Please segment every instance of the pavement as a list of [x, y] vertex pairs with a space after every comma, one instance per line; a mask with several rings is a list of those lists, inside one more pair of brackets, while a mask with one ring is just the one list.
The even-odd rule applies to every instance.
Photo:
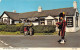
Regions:
[[80, 29], [78, 32], [72, 33], [66, 33], [66, 34], [65, 38], [66, 42], [65, 44], [59, 44], [57, 41], [61, 38], [57, 35], [41, 35], [43, 36], [38, 35], [30, 36], [16, 35], [0, 35], [0, 47], [8, 47], [12, 48], [17, 47], [80, 47]]

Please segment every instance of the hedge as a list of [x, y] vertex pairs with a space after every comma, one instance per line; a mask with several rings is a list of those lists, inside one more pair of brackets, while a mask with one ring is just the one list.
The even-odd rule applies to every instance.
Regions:
[[5, 30], [7, 25], [0, 25], [0, 31], [4, 31]]
[[5, 30], [4, 28], [4, 31], [9, 32], [14, 32], [18, 31], [18, 27], [14, 25], [8, 25], [7, 25]]
[[55, 32], [55, 30], [56, 26], [52, 25], [47, 25], [41, 26], [43, 25], [37, 25], [39, 26], [34, 26], [33, 28], [35, 33], [51, 33]]
[[21, 31], [19, 32], [23, 31], [23, 26], [19, 26], [13, 25], [0, 25], [0, 31], [12, 32]]
[[[34, 33], [51, 33], [55, 32], [55, 26], [51, 25], [47, 25], [43, 26], [41, 25], [37, 25], [39, 26], [34, 26], [32, 27], [34, 31]], [[15, 25], [0, 25], [0, 31], [13, 32], [20, 31], [22, 34], [23, 30], [23, 25], [17, 25], [19, 26]]]

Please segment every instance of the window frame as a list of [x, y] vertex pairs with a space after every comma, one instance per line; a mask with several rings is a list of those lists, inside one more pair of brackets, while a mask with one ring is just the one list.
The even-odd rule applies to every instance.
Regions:
[[[67, 27], [73, 27], [73, 23], [73, 17], [66, 17], [66, 21], [67, 25]], [[72, 21], [67, 21], [68, 20], [70, 20], [71, 18]], [[70, 22], [71, 24], [72, 26], [70, 26]]]

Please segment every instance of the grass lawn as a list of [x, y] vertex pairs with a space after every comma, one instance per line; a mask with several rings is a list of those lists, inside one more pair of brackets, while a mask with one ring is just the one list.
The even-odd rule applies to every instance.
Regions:
[[57, 32], [53, 32], [55, 33], [34, 33], [34, 35], [55, 35], [59, 33]]
[[14, 32], [8, 32], [0, 31], [0, 35], [23, 35], [23, 33], [18, 32], [20, 31]]
[[[18, 32], [20, 31], [14, 32], [8, 32], [0, 31], [0, 35], [23, 35], [25, 34]], [[53, 33], [34, 33], [34, 35], [55, 35], [59, 32], [55, 32]]]

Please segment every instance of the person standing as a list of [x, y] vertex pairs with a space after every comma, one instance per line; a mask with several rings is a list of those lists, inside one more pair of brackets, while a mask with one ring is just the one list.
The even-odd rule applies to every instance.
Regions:
[[33, 25], [31, 21], [30, 20], [29, 27], [29, 33], [31, 37], [33, 32], [32, 25], [33, 27]]
[[66, 24], [65, 17], [65, 13], [64, 12], [59, 14], [60, 22], [56, 23], [58, 28], [59, 28], [59, 35], [61, 36], [61, 40], [58, 41], [62, 44], [63, 43], [64, 45], [65, 41], [65, 30]]
[[28, 35], [28, 30], [26, 26], [24, 28], [24, 36]]
[[25, 36], [28, 35], [28, 31], [30, 31], [28, 29], [29, 25], [27, 21], [28, 20], [24, 20], [24, 34]]

